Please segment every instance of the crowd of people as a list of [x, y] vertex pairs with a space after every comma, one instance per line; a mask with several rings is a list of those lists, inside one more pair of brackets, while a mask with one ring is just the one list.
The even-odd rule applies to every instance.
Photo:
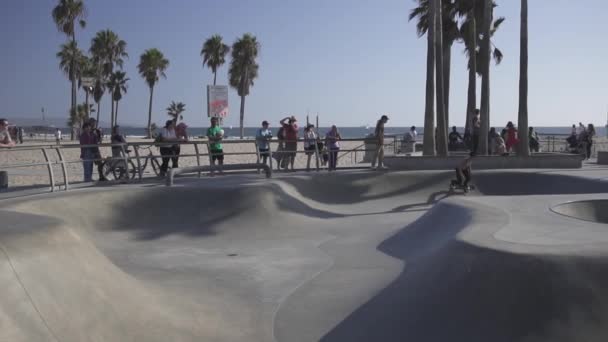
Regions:
[[[268, 164], [271, 157], [276, 161], [277, 170], [295, 171], [295, 161], [298, 148], [299, 130], [297, 119], [292, 115], [279, 121], [279, 128], [276, 135], [277, 149], [271, 153], [270, 143], [274, 137], [268, 121], [264, 121], [256, 133], [256, 147], [259, 154], [261, 163]], [[337, 169], [342, 136], [335, 125], [321, 137], [313, 124], [307, 124], [303, 131], [303, 151], [306, 156], [306, 170], [310, 172], [313, 159], [319, 157], [318, 162], [330, 172]], [[160, 175], [165, 176], [170, 164], [173, 169], [179, 167], [180, 143], [188, 140], [187, 127], [185, 123], [176, 124], [176, 120], [167, 120], [164, 127], [155, 140], [159, 147], [162, 160]], [[97, 165], [100, 181], [106, 180], [103, 173], [103, 162], [98, 146], [102, 141], [103, 135], [95, 119], [91, 118], [83, 126], [79, 144], [88, 146], [81, 148], [85, 181], [92, 181], [93, 165]], [[499, 133], [493, 126], [488, 133], [488, 153], [492, 155], [509, 155], [520, 143], [517, 127], [510, 121]], [[462, 148], [471, 151], [478, 152], [481, 123], [478, 109], [473, 116], [470, 129], [461, 135], [454, 126], [448, 136], [448, 145], [451, 150]], [[224, 161], [222, 142], [225, 132], [220, 126], [217, 118], [211, 118], [206, 134], [209, 141], [211, 166], [217, 166], [217, 171], [221, 174]], [[571, 147], [578, 149], [589, 158], [596, 130], [592, 124], [585, 126], [580, 122], [578, 127], [572, 125], [572, 133], [567, 140]], [[372, 138], [374, 145], [372, 169], [387, 169], [384, 165], [384, 127], [389, 119], [383, 114], [377, 122]], [[0, 119], [0, 147], [15, 145], [7, 129], [8, 121]], [[540, 138], [532, 126], [528, 132], [530, 151], [540, 152]], [[119, 126], [112, 128], [111, 144], [126, 144], [125, 137], [119, 133]], [[114, 158], [121, 157], [124, 152], [121, 147], [114, 146], [111, 153]], [[416, 142], [416, 129], [413, 125], [405, 138]]]

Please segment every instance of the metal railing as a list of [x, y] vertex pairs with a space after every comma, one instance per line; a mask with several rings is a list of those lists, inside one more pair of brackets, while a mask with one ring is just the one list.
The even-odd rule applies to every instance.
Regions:
[[[0, 149], [0, 162], [3, 154], [25, 152], [40, 151], [42, 161], [36, 162], [0, 163], [0, 170], [5, 171], [13, 169], [44, 167], [48, 173], [48, 183], [51, 192], [70, 189], [74, 179], [80, 171], [76, 171], [69, 165], [91, 162], [104, 163], [122, 161], [127, 173], [133, 172], [131, 162], [136, 165], [135, 180], [127, 179], [123, 181], [129, 182], [136, 181], [141, 182], [144, 178], [146, 160], [176, 157], [183, 158], [195, 158], [195, 164], [198, 169], [192, 173], [198, 173], [198, 177], [202, 177], [202, 172], [210, 170], [204, 168], [203, 162], [206, 157], [209, 166], [214, 164], [213, 157], [218, 155], [211, 150], [212, 141], [204, 139], [200, 140], [158, 143], [152, 142], [132, 142], [121, 144], [104, 143], [95, 145], [83, 145], [72, 143], [31, 145]], [[254, 156], [256, 161], [250, 164], [259, 172], [264, 168], [260, 166], [263, 156], [260, 152], [257, 139], [248, 139], [246, 140], [224, 140], [219, 143], [223, 145], [240, 144], [253, 144], [255, 151], [237, 152], [225, 151], [221, 154], [226, 157], [244, 155]], [[71, 158], [65, 158], [66, 151], [87, 148], [110, 149], [114, 147], [121, 150], [120, 156], [104, 157], [91, 159]], [[294, 151], [288, 151], [284, 149], [273, 150], [272, 146], [279, 142], [275, 139], [269, 141], [268, 159], [269, 167], [273, 169], [273, 164], [279, 162], [286, 156], [308, 153], [301, 148]], [[195, 153], [165, 154], [155, 154], [151, 152], [147, 155], [141, 153], [140, 149], [152, 147], [167, 147], [172, 145], [187, 146], [191, 145]], [[341, 149], [342, 158], [352, 153], [374, 153], [376, 148], [364, 148], [370, 144], [367, 142], [350, 149]], [[323, 151], [315, 144], [313, 169], [319, 170], [323, 168]], [[358, 142], [367, 141], [367, 139], [341, 139], [340, 142]], [[360, 166], [361, 162], [355, 156], [355, 166], [368, 168], [370, 166]], [[56, 167], [60, 167], [61, 179], [56, 174]], [[298, 139], [297, 144], [301, 143], [304, 139]], [[282, 165], [278, 164], [278, 169]], [[52, 158], [53, 154], [57, 157]]]

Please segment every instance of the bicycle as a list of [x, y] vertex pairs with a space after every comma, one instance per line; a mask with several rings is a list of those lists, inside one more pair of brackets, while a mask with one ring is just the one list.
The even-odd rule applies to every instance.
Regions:
[[137, 163], [131, 159], [130, 150], [126, 150], [127, 156], [126, 164], [124, 159], [117, 159], [118, 157], [109, 157], [105, 160], [103, 169], [104, 176], [109, 179], [122, 180], [134, 180], [139, 174], [141, 170], [142, 175], [147, 166], [149, 160], [153, 171], [156, 176], [160, 176], [160, 164], [152, 150], [152, 145], [145, 147], [138, 145], [134, 145], [133, 147], [138, 150], [141, 148], [149, 150], [146, 156], [139, 155], [143, 160], [140, 168], [137, 167]]

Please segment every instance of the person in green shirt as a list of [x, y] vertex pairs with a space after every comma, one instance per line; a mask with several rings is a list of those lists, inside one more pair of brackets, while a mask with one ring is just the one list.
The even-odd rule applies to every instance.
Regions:
[[[212, 166], [215, 166], [215, 162], [217, 161], [220, 169], [219, 172], [222, 173], [221, 166], [222, 168], [224, 158], [222, 146], [221, 141], [224, 135], [224, 130], [219, 126], [217, 117], [213, 117], [211, 120], [211, 127], [207, 131], [207, 136], [210, 141], [210, 152], [212, 155], [211, 159]], [[210, 174], [213, 175], [213, 169]]]

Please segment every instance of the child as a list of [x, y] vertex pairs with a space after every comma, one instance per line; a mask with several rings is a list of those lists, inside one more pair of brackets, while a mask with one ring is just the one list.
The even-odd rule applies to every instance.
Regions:
[[[451, 181], [451, 186], [452, 188], [456, 187], [463, 188], [465, 192], [469, 192], [469, 183], [472, 177], [471, 167], [472, 163], [472, 160], [476, 153], [471, 152], [468, 157], [461, 161], [459, 165], [456, 169], [456, 179]], [[464, 182], [462, 181], [464, 177]]]

